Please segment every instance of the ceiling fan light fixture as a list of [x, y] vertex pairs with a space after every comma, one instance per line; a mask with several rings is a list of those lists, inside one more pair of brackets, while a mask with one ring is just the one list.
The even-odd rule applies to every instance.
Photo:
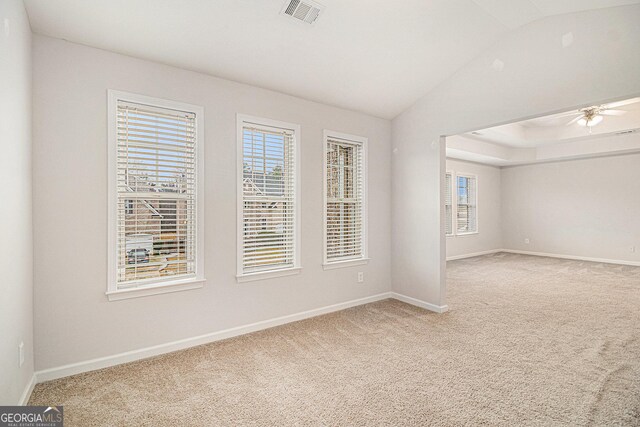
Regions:
[[577, 123], [581, 126], [588, 127], [586, 126], [591, 127], [596, 125], [600, 123], [603, 119], [604, 118], [600, 115], [596, 115], [594, 116], [589, 118], [589, 117], [584, 116], [579, 119]]

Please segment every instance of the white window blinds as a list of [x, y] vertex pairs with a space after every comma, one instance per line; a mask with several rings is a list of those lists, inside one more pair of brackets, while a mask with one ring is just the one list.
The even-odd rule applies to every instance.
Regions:
[[118, 100], [116, 105], [117, 165], [117, 269], [116, 280], [118, 289], [133, 287], [139, 284], [172, 278], [182, 278], [196, 275], [196, 130], [194, 113]]
[[363, 143], [346, 140], [328, 135], [326, 139], [326, 159], [325, 230], [325, 263], [364, 258], [365, 254], [364, 240], [365, 236], [364, 229], [364, 189], [365, 184]]
[[472, 233], [477, 231], [477, 182], [475, 177], [458, 175], [457, 180], [457, 234]]
[[243, 121], [241, 130], [242, 146], [242, 180], [241, 199], [242, 199], [240, 252], [241, 262], [239, 275], [296, 267], [296, 157], [295, 130], [287, 129]]
[[452, 200], [453, 202], [452, 193], [452, 177], [451, 173], [446, 173], [445, 186], [445, 235], [453, 235], [453, 209]]

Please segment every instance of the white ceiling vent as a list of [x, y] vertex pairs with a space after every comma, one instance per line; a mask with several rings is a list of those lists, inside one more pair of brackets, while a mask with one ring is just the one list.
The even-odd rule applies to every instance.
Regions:
[[312, 25], [316, 21], [320, 13], [324, 10], [324, 6], [316, 2], [308, 0], [287, 0], [281, 12], [283, 14]]

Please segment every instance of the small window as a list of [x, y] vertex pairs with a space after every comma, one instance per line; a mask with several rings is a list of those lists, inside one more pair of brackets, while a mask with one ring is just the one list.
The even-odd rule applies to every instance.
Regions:
[[477, 186], [477, 177], [472, 175], [460, 174], [453, 172], [446, 172], [445, 177], [445, 236], [452, 236], [478, 233]]
[[354, 262], [361, 263], [367, 259], [366, 235], [366, 142], [366, 138], [329, 131], [325, 131], [325, 145], [324, 168], [325, 172], [324, 211], [324, 239], [325, 243], [324, 258], [324, 266], [347, 265]]
[[456, 209], [457, 213], [457, 234], [473, 233], [477, 232], [477, 190], [476, 177], [472, 176], [457, 175], [457, 205]]
[[126, 199], [125, 202], [125, 211], [126, 215], [133, 215], [134, 213], [134, 201], [130, 199]]
[[109, 104], [110, 122], [110, 190], [111, 196], [110, 220], [113, 231], [110, 235], [111, 276], [108, 294], [154, 287], [174, 285], [202, 279], [202, 233], [199, 195], [201, 191], [199, 176], [202, 171], [198, 164], [201, 134], [197, 124], [202, 120], [202, 109], [199, 107], [118, 92], [111, 91]]
[[453, 214], [452, 181], [452, 174], [449, 172], [447, 172], [445, 182], [445, 233], [448, 237], [453, 235]]
[[298, 125], [240, 115], [238, 115], [238, 185], [238, 210], [239, 214], [238, 233], [238, 281], [244, 281], [293, 274], [299, 271], [299, 236], [298, 169], [298, 136], [300, 132]]

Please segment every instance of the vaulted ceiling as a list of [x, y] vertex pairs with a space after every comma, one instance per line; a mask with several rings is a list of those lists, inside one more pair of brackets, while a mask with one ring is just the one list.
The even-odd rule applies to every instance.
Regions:
[[286, 0], [25, 0], [33, 32], [124, 54], [180, 67], [386, 118], [393, 118], [509, 31], [543, 17], [583, 10], [639, 3], [639, 0], [405, 0], [401, 2], [374, 0], [319, 0], [326, 8], [314, 25], [303, 24], [279, 13]]

